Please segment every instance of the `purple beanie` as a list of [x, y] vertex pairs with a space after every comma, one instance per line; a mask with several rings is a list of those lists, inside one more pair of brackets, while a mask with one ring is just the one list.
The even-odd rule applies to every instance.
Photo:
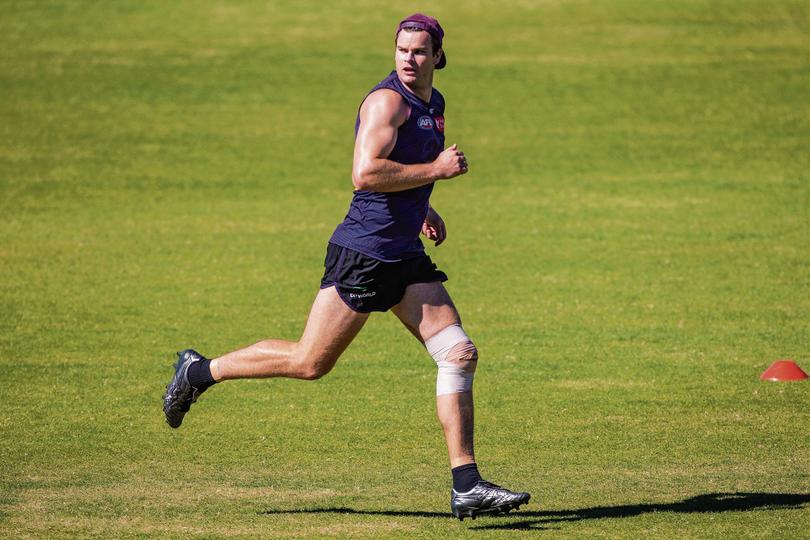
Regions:
[[[441, 48], [444, 35], [444, 31], [438, 21], [434, 18], [420, 13], [416, 13], [401, 21], [398, 26], [396, 36], [404, 28], [413, 28], [425, 31], [435, 39]], [[436, 66], [436, 69], [441, 69], [445, 67], [446, 63], [446, 54], [442, 50], [442, 56]]]

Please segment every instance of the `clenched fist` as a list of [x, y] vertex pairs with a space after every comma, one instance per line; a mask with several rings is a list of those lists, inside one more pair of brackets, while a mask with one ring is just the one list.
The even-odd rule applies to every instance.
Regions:
[[468, 164], [464, 153], [458, 149], [455, 143], [442, 152], [433, 163], [436, 173], [437, 179], [449, 179], [464, 174], [468, 172]]

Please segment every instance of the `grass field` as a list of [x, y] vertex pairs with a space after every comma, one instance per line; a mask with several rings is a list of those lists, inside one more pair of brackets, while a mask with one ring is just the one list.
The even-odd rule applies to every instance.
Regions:
[[[810, 530], [810, 382], [763, 383], [757, 377], [774, 359], [792, 358], [810, 372], [810, 6], [805, 0], [423, 2], [406, 7], [387, 2], [134, 2], [4, 2], [0, 26], [0, 502], [0, 538], [134, 537], [739, 538], [807, 538]], [[159, 404], [176, 350], [192, 346], [211, 357], [266, 337], [297, 338], [318, 286], [326, 241], [348, 207], [354, 115], [359, 101], [391, 68], [395, 22], [417, 8], [438, 16], [445, 28], [449, 64], [434, 82], [447, 98], [447, 136], [470, 156], [470, 175], [437, 185], [432, 202], [448, 223], [449, 241], [429, 253], [452, 278], [447, 284], [482, 355], [476, 380], [477, 454], [483, 474], [494, 481], [533, 493], [532, 503], [516, 515], [460, 522], [448, 518], [450, 477], [433, 401], [435, 366], [391, 314], [374, 316], [333, 372], [321, 381], [236, 381], [215, 387], [200, 400], [177, 432], [166, 427]]]

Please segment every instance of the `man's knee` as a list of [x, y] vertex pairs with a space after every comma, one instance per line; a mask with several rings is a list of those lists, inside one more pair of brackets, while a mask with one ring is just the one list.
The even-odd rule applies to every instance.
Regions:
[[437, 395], [465, 392], [471, 391], [478, 358], [477, 349], [459, 324], [453, 324], [441, 330], [425, 342], [426, 348], [438, 365], [437, 383]]
[[309, 351], [304, 351], [299, 348], [295, 354], [295, 362], [298, 368], [297, 371], [298, 378], [306, 380], [316, 380], [321, 378], [330, 372], [334, 366], [337, 360], [339, 355], [331, 354], [314, 354]]
[[317, 364], [312, 365], [306, 365], [302, 367], [299, 373], [301, 379], [308, 380], [316, 380], [321, 378], [327, 374], [331, 371], [331, 366], [325, 366]]
[[475, 372], [478, 358], [478, 350], [469, 338], [467, 340], [457, 343], [449, 352], [445, 360], [448, 363], [457, 366], [465, 372]]

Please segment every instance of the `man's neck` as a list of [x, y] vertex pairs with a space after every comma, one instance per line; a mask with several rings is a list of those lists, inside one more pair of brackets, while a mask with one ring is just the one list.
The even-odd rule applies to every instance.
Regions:
[[423, 86], [415, 86], [409, 85], [403, 82], [402, 84], [415, 95], [420, 98], [423, 102], [429, 103], [432, 95], [432, 74], [430, 80]]

